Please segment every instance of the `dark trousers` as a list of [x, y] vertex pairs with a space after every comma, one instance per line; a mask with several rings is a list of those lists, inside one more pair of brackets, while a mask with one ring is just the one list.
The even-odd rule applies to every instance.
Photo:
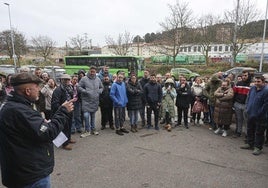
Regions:
[[158, 125], [159, 117], [159, 106], [156, 104], [150, 104], [149, 108], [148, 106], [147, 109], [147, 125], [150, 126], [152, 125], [151, 121], [151, 117], [153, 111], [154, 113], [155, 127], [159, 126]]
[[255, 119], [250, 118], [248, 119], [247, 130], [247, 143], [251, 146], [258, 147], [256, 148], [262, 149], [264, 142], [264, 138], [265, 124], [266, 122]]
[[67, 141], [63, 143], [63, 147], [64, 146], [68, 145], [71, 138], [71, 132], [72, 122], [72, 118], [69, 120], [68, 120], [64, 126], [64, 129], [62, 131], [68, 139]]
[[217, 125], [219, 126], [217, 127], [222, 129], [223, 128], [225, 130], [229, 130], [230, 129], [230, 125]]
[[142, 106], [139, 111], [140, 112], [140, 116], [143, 124], [144, 122], [145, 124], [145, 103], [142, 103]]
[[216, 124], [214, 120], [214, 112], [215, 106], [209, 105], [209, 113], [210, 121], [210, 125], [214, 130], [216, 128]]
[[187, 125], [188, 125], [188, 112], [189, 108], [187, 107], [177, 107], [178, 118], [177, 123], [180, 124], [181, 124], [182, 116], [183, 113], [184, 124]]
[[114, 107], [114, 111], [115, 125], [116, 129], [119, 130], [121, 128], [123, 128], [124, 121], [125, 115], [125, 108], [123, 107]]
[[194, 122], [197, 118], [197, 121], [199, 121], [201, 117], [201, 112], [197, 112], [199, 113], [192, 113], [192, 118]]
[[112, 126], [113, 124], [113, 116], [112, 111], [113, 113], [113, 107], [103, 107], [99, 108], [101, 109], [101, 126], [104, 127], [105, 127], [106, 123], [109, 122], [109, 125]]

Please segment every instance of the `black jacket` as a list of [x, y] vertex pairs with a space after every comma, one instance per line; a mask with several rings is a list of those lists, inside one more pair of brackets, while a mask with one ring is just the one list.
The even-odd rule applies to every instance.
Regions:
[[137, 110], [142, 108], [142, 101], [143, 91], [142, 87], [139, 82], [136, 82], [135, 84], [130, 80], [127, 84], [127, 95], [128, 99], [127, 108], [129, 110]]
[[3, 185], [10, 187], [19, 187], [27, 185], [47, 176], [52, 173], [54, 165], [54, 154], [52, 142], [63, 129], [63, 126], [68, 119], [68, 113], [66, 108], [62, 107], [56, 112], [51, 122], [46, 123], [38, 111], [33, 110], [31, 102], [22, 96], [12, 92], [12, 96], [8, 96], [7, 101], [2, 108], [0, 112], [0, 156], [2, 180]]
[[146, 104], [150, 105], [154, 105], [158, 103], [161, 103], [162, 99], [162, 90], [161, 85], [157, 83], [150, 82], [148, 83], [144, 86], [144, 92]]
[[111, 82], [107, 83], [108, 82], [103, 82], [103, 91], [100, 95], [99, 98], [99, 102], [100, 100], [99, 106], [103, 108], [112, 108], [113, 106], [113, 102], [111, 98], [110, 97], [110, 92], [112, 83]]
[[186, 83], [185, 87], [178, 86], [176, 89], [177, 95], [176, 102], [176, 106], [178, 107], [185, 108], [189, 108], [189, 104], [191, 103], [191, 96], [192, 98], [191, 90], [190, 86], [187, 84]]

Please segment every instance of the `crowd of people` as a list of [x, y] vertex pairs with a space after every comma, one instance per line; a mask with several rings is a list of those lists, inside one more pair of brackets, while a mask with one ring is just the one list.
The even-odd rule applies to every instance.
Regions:
[[[96, 124], [96, 113], [100, 108], [101, 118], [101, 125], [100, 130], [105, 130], [108, 123], [111, 130], [115, 130], [116, 134], [122, 136], [130, 131], [135, 133], [142, 129], [154, 129], [159, 131], [161, 126], [168, 131], [182, 125], [187, 129], [191, 126], [200, 126], [207, 123], [210, 130], [225, 137], [231, 134], [230, 126], [235, 116], [235, 129], [232, 135], [235, 138], [245, 135], [245, 143], [240, 149], [253, 149], [253, 155], [261, 154], [264, 144], [268, 147], [268, 92], [267, 79], [262, 75], [253, 75], [249, 72], [244, 72], [236, 78], [232, 74], [224, 76], [221, 71], [209, 77], [197, 77], [191, 81], [187, 81], [183, 75], [176, 79], [168, 72], [164, 75], [152, 73], [148, 70], [144, 70], [144, 75], [140, 80], [134, 72], [126, 78], [125, 72], [119, 70], [114, 76], [109, 72], [109, 67], [104, 67], [97, 74], [97, 67], [91, 66], [88, 71], [82, 70], [74, 75], [63, 74], [60, 79], [61, 84], [57, 85], [54, 79], [49, 77], [49, 74], [37, 67], [33, 74], [21, 68], [21, 73], [14, 75], [1, 75], [0, 99], [1, 105], [0, 117], [1, 161], [1, 168], [7, 171], [10, 177], [22, 175], [14, 171], [18, 167], [10, 163], [7, 147], [15, 147], [14, 150], [20, 148], [12, 143], [19, 141], [26, 144], [30, 142], [29, 140], [22, 141], [26, 135], [20, 135], [17, 131], [24, 131], [32, 139], [40, 139], [40, 147], [44, 148], [48, 155], [53, 152], [51, 141], [62, 131], [68, 139], [61, 145], [64, 150], [71, 150], [76, 141], [72, 138], [72, 134], [79, 133], [81, 138], [99, 134]], [[45, 173], [45, 179], [51, 172], [54, 158], [52, 153], [52, 158], [47, 159], [49, 167]], [[33, 182], [39, 178], [22, 177], [22, 181]], [[2, 173], [4, 181], [12, 184], [11, 179]], [[14, 166], [14, 170], [4, 169], [8, 165]], [[127, 114], [129, 118], [129, 126], [126, 120]], [[36, 148], [35, 143], [31, 143], [32, 148]], [[18, 151], [25, 151], [21, 147]], [[28, 169], [27, 164], [22, 164]], [[24, 130], [29, 126], [30, 130]], [[25, 162], [23, 157], [21, 163]], [[6, 135], [11, 133], [11, 137]], [[141, 120], [139, 125], [139, 116]]]

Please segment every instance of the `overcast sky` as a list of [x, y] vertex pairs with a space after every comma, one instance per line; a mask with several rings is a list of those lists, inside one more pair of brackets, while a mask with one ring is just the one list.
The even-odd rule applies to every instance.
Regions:
[[[55, 40], [58, 46], [63, 46], [67, 40], [69, 42], [70, 37], [74, 37], [78, 34], [81, 35], [88, 32], [88, 38], [92, 39], [92, 44], [95, 46], [99, 45], [101, 47], [105, 45], [105, 37], [110, 36], [116, 40], [118, 34], [127, 31], [134, 36], [139, 35], [142, 37], [147, 33], [162, 31], [159, 25], [169, 14], [169, 10], [167, 4], [174, 4], [177, 0], [0, 0], [0, 31], [9, 30], [8, 6], [3, 3], [9, 3], [10, 5], [12, 26], [25, 35], [27, 39], [41, 35], [46, 35]], [[206, 14], [211, 13], [215, 15], [223, 15], [224, 10], [232, 10], [234, 7], [234, 0], [188, 0], [190, 8], [196, 17]], [[254, 0], [264, 19], [266, 4], [267, 0]]]

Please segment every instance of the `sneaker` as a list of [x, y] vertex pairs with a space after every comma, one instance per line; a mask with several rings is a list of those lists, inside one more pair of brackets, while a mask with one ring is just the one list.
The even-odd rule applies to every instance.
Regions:
[[110, 129], [113, 130], [115, 129], [113, 125], [110, 125]]
[[222, 134], [223, 137], [226, 137], [228, 135], [226, 130], [224, 130]]
[[251, 153], [254, 155], [260, 155], [262, 152], [262, 150], [256, 147], [254, 147], [254, 151]]
[[116, 134], [120, 135], [120, 136], [124, 135], [122, 131], [120, 130], [116, 130]]
[[147, 125], [147, 129], [149, 129], [153, 127], [151, 125]]
[[84, 138], [91, 135], [92, 134], [88, 131], [85, 131], [84, 133], [79, 136], [82, 138]]
[[253, 149], [253, 147], [251, 145], [247, 144], [244, 145], [239, 148], [244, 149]]
[[106, 127], [105, 126], [101, 126], [101, 130], [104, 130]]
[[125, 133], [129, 133], [129, 131], [124, 128], [119, 129], [121, 130], [121, 132]]
[[91, 131], [91, 134], [94, 135], [100, 135], [98, 134], [100, 133], [95, 130]]
[[222, 133], [222, 129], [220, 128], [219, 128], [213, 132], [216, 134], [218, 134]]
[[159, 126], [155, 126], [155, 130], [159, 130]]

